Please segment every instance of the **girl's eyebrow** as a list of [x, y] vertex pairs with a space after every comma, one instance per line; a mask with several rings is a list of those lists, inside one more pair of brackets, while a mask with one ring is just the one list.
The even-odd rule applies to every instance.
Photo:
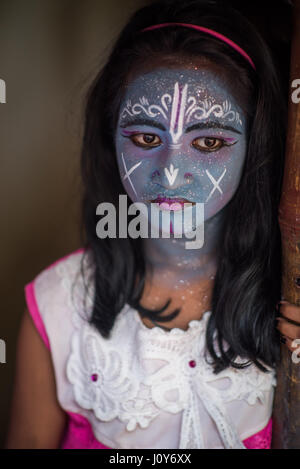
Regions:
[[[194, 124], [186, 129], [185, 132], [186, 133], [199, 129], [217, 129], [228, 130], [234, 132], [238, 134], [243, 134], [234, 127], [228, 125], [224, 125], [218, 122], [214, 121], [210, 121], [208, 122], [203, 122]], [[160, 123], [151, 119], [137, 118], [129, 119], [124, 121], [120, 127], [123, 128], [136, 125], [142, 125], [155, 127], [163, 131], [168, 130]]]
[[155, 127], [159, 128], [161, 130], [166, 131], [166, 128], [160, 123], [150, 119], [134, 118], [136, 119], [125, 120], [120, 127], [123, 128], [136, 125], [143, 125]]
[[242, 133], [232, 126], [224, 125], [218, 122], [211, 121], [209, 122], [203, 122], [195, 124], [189, 127], [185, 130], [185, 133], [191, 132], [191, 131], [199, 129], [211, 129], [209, 128], [217, 129], [228, 130], [239, 134], [243, 134]]

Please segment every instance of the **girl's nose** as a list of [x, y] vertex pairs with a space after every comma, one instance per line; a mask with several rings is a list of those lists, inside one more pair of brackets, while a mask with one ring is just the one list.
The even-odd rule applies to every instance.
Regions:
[[159, 184], [163, 187], [169, 190], [177, 189], [193, 183], [193, 177], [192, 173], [186, 171], [185, 168], [181, 165], [176, 164], [176, 162], [169, 162], [169, 164], [163, 164], [153, 171], [151, 177], [152, 181]]
[[193, 179], [191, 173], [187, 173], [185, 168], [182, 162], [184, 155], [182, 155], [179, 149], [173, 149], [169, 148], [167, 153], [166, 151], [157, 162], [157, 166], [152, 175], [152, 179], [160, 184], [165, 188], [169, 190], [177, 189], [191, 183]]

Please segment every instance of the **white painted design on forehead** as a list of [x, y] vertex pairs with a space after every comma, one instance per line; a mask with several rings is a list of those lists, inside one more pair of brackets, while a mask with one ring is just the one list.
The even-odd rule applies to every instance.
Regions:
[[174, 165], [172, 164], [170, 164], [170, 170], [169, 172], [168, 168], [164, 168], [164, 171], [170, 185], [173, 185], [175, 181], [179, 170], [178, 168], [174, 169]]
[[194, 96], [188, 97], [188, 103], [191, 103], [186, 112], [186, 122], [188, 123], [193, 115], [197, 120], [201, 120], [207, 118], [212, 114], [216, 117], [223, 118], [228, 118], [229, 121], [234, 121], [242, 126], [242, 122], [240, 116], [238, 112], [232, 109], [230, 101], [226, 100], [221, 104], [223, 105], [217, 104], [213, 105], [211, 100], [200, 101], [198, 105]]
[[187, 96], [187, 89], [189, 85], [185, 84], [182, 90], [180, 86], [177, 81], [174, 87], [174, 91], [171, 112], [170, 129], [169, 129], [172, 139], [172, 144], [177, 144], [179, 139], [183, 132], [184, 119], [185, 111]]
[[242, 127], [242, 121], [239, 113], [233, 109], [230, 101], [226, 99], [222, 104], [213, 104], [211, 99], [206, 99], [202, 101], [197, 99], [193, 94], [188, 97], [188, 84], [180, 85], [177, 81], [174, 86], [173, 95], [166, 93], [160, 99], [161, 105], [149, 104], [149, 100], [144, 96], [139, 98], [139, 102], [132, 104], [131, 100], [127, 100], [126, 106], [121, 110], [121, 121], [127, 114], [133, 117], [143, 112], [150, 117], [155, 117], [160, 114], [166, 121], [170, 121], [169, 127], [169, 131], [172, 137], [172, 145], [177, 145], [179, 140], [182, 135], [184, 125], [190, 122], [191, 118], [201, 121], [208, 118], [212, 115], [218, 118], [226, 118], [231, 122], [235, 122]]
[[[161, 106], [153, 104], [149, 105], [148, 99], [143, 96], [143, 97], [139, 99], [139, 103], [132, 104], [131, 100], [127, 100], [126, 107], [122, 110], [121, 115], [121, 120], [127, 113], [131, 116], [137, 115], [143, 112], [150, 117], [155, 117], [160, 114], [167, 120], [168, 119], [167, 115]], [[169, 97], [171, 101], [172, 99], [170, 95], [166, 94], [160, 99], [162, 103], [167, 112], [167, 106], [165, 102], [162, 101], [164, 97]]]

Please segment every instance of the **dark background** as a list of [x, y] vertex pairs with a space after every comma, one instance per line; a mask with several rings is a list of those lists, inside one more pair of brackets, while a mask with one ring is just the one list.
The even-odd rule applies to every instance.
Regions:
[[[1, 295], [0, 336], [6, 343], [6, 363], [0, 365], [0, 448], [4, 445], [13, 385], [16, 343], [20, 321], [25, 305], [23, 287], [49, 264], [80, 246], [80, 186], [79, 159], [82, 130], [83, 97], [92, 79], [107, 56], [111, 45], [133, 10], [151, 1], [131, 0], [0, 0], [0, 78], [6, 81], [6, 104], [0, 104], [0, 201], [1, 227]], [[245, 13], [258, 27], [272, 49], [276, 63], [280, 71], [284, 92], [288, 100], [288, 83], [291, 28], [291, 1], [227, 1]]]

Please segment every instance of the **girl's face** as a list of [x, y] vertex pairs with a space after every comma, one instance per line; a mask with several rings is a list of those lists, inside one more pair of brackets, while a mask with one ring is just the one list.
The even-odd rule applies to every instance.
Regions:
[[148, 205], [154, 201], [159, 204], [161, 210], [170, 209], [170, 204], [176, 202], [179, 210], [182, 202], [204, 203], [204, 220], [208, 220], [222, 210], [233, 196], [239, 184], [246, 154], [246, 117], [224, 82], [213, 72], [206, 69], [189, 68], [175, 69], [160, 68], [139, 76], [127, 86], [126, 93], [121, 104], [115, 138], [116, 152], [119, 169], [124, 188], [133, 202], [142, 202]]

